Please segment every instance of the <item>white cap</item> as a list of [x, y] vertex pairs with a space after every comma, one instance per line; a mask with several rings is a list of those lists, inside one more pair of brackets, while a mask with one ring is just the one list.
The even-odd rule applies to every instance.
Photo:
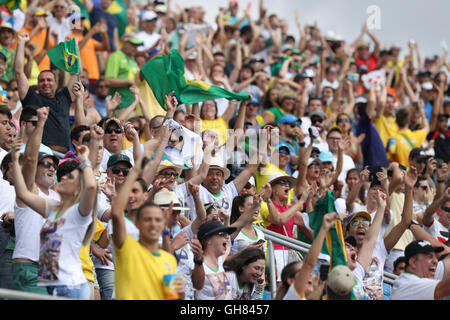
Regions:
[[338, 265], [333, 268], [330, 273], [328, 277], [328, 287], [336, 294], [340, 296], [345, 296], [351, 293], [356, 283], [355, 281], [355, 277], [352, 271], [347, 266], [343, 265]]
[[425, 82], [423, 83], [422, 84], [422, 89], [425, 90], [433, 90], [433, 86], [431, 82]]
[[153, 11], [150, 10], [146, 10], [142, 15], [141, 20], [144, 21], [148, 21], [153, 20], [158, 18], [157, 14]]
[[185, 211], [189, 210], [189, 208], [183, 207], [180, 201], [177, 196], [175, 191], [170, 191], [166, 189], [163, 189], [154, 194], [154, 203], [164, 208], [169, 206], [172, 201], [173, 203], [173, 210], [175, 211], [180, 210]]

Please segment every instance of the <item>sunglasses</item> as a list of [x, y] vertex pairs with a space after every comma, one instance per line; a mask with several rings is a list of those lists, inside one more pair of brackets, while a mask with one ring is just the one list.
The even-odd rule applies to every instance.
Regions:
[[320, 168], [320, 165], [316, 163], [314, 163], [312, 164], [307, 168]]
[[288, 185], [290, 188], [292, 185], [292, 183], [288, 180], [279, 180], [281, 181], [277, 182], [277, 184], [286, 185]]
[[428, 186], [420, 186], [420, 187], [422, 190], [427, 191], [428, 190]]
[[351, 226], [353, 227], [357, 227], [357, 226], [361, 225], [365, 227], [369, 227], [370, 226], [370, 222], [366, 220], [355, 220], [351, 222]]
[[178, 173], [174, 172], [162, 172], [158, 174], [160, 175], [170, 177], [178, 177]]
[[[442, 207], [442, 210], [448, 212], [450, 212], [450, 207]], [[6, 175], [6, 172], [5, 173]]]
[[112, 128], [108, 128], [105, 130], [105, 134], [112, 134], [113, 132], [117, 134], [122, 134], [123, 132], [124, 131], [120, 128], [110, 129]]
[[53, 162], [45, 161], [41, 162], [38, 164], [43, 166], [43, 167], [48, 169], [48, 168], [52, 167], [56, 170], [57, 169], [57, 165]]
[[36, 120], [27, 120], [24, 122], [30, 123], [34, 126], [36, 126], [38, 121]]
[[338, 123], [345, 122], [350, 123], [350, 119], [344, 118], [340, 118], [342, 119], [338, 119], [337, 122]]
[[311, 122], [313, 124], [318, 123], [322, 123], [323, 121], [323, 119], [319, 118], [314, 118], [316, 119], [312, 119]]
[[114, 174], [118, 175], [121, 171], [123, 175], [123, 176], [127, 176], [129, 172], [130, 169], [128, 168], [122, 168], [114, 167], [116, 168], [111, 168], [111, 172]]

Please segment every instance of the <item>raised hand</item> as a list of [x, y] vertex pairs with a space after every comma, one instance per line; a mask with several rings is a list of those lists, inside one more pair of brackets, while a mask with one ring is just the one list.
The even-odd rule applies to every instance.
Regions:
[[100, 185], [99, 188], [106, 196], [110, 201], [111, 201], [114, 196], [116, 195], [115, 184], [115, 179], [113, 176], [112, 178], [108, 177], [105, 183]]
[[48, 118], [50, 107], [46, 106], [44, 107], [42, 107], [36, 110], [37, 115], [38, 119], [38, 123], [39, 123], [42, 125], [44, 125]]
[[335, 212], [331, 213], [328, 213], [324, 215], [323, 219], [322, 228], [323, 228], [328, 231], [335, 223], [338, 217], [338, 214]]
[[194, 184], [190, 182], [187, 182], [187, 184], [188, 190], [191, 195], [195, 196], [199, 194], [199, 186]]
[[369, 172], [367, 165], [360, 173], [360, 180], [363, 182], [369, 182], [370, 180], [370, 170]]
[[27, 33], [18, 33], [17, 35], [19, 42], [23, 42], [25, 43], [29, 41], [30, 39], [29, 34]]
[[263, 201], [268, 202], [272, 194], [272, 189], [270, 183], [266, 183], [266, 185], [261, 189], [260, 194], [263, 200]]
[[104, 132], [103, 128], [102, 128], [96, 124], [94, 124], [90, 126], [90, 132], [91, 138], [93, 138], [100, 141], [101, 140], [103, 140]]
[[200, 261], [203, 257], [203, 253], [202, 246], [200, 242], [197, 238], [197, 235], [194, 235], [194, 236], [190, 243], [191, 249], [193, 253], [194, 257], [194, 258], [196, 261]]
[[171, 246], [174, 251], [175, 251], [181, 248], [185, 245], [189, 243], [190, 243], [190, 241], [188, 237], [184, 231], [181, 231], [174, 237], [171, 243]]
[[437, 179], [440, 180], [447, 180], [448, 171], [448, 167], [447, 163], [443, 162], [440, 168], [437, 168], [436, 173], [437, 171]]
[[405, 174], [404, 180], [405, 186], [406, 186], [412, 189], [414, 186], [417, 180], [418, 176], [417, 170], [416, 168], [411, 166], [410, 169], [406, 175]]
[[130, 122], [127, 122], [125, 125], [125, 134], [128, 140], [130, 141], [134, 141], [134, 139], [139, 137], [139, 135], [137, 131], [135, 130], [134, 126], [132, 126]]
[[170, 113], [173, 117], [173, 114], [175, 111], [178, 104], [178, 101], [174, 94], [174, 91], [172, 91], [169, 95], [165, 97], [165, 102], [168, 114]]
[[378, 194], [377, 201], [378, 207], [383, 209], [383, 211], [386, 207], [387, 203], [387, 197], [385, 193], [379, 190], [377, 190]]
[[82, 85], [81, 81], [76, 81], [73, 87], [73, 93], [77, 99], [82, 99], [84, 98], [84, 94], [85, 90], [83, 85]]
[[107, 109], [108, 111], [112, 111], [116, 109], [121, 103], [121, 96], [117, 91], [112, 98], [110, 95], [109, 98], [107, 101]]

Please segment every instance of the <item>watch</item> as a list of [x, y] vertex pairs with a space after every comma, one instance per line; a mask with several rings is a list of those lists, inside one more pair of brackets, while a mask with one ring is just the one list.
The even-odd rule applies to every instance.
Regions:
[[300, 141], [299, 146], [303, 148], [304, 146], [305, 148], [306, 143], [305, 142], [301, 142]]
[[411, 221], [408, 226], [408, 229], [410, 229], [411, 225], [421, 225], [415, 220], [411, 220]]

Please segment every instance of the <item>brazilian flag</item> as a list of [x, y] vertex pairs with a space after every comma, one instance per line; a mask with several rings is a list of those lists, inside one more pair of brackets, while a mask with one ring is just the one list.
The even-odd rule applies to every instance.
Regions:
[[[322, 253], [330, 256], [330, 271], [334, 266], [341, 265], [348, 265], [345, 247], [342, 224], [338, 218], [334, 226], [332, 226], [326, 236], [321, 252]], [[330, 190], [327, 190], [327, 196], [323, 199], [318, 199], [315, 204], [313, 212], [308, 213], [309, 224], [314, 233], [314, 238], [318, 234], [323, 222], [323, 216], [328, 213], [336, 212], [335, 205], [334, 206], [335, 200], [334, 192]], [[298, 240], [308, 243], [312, 242], [308, 239], [302, 233], [298, 233]]]
[[117, 20], [118, 30], [119, 37], [120, 37], [126, 32], [126, 28], [128, 24], [127, 9], [126, 4], [122, 1], [124, 0], [114, 0], [111, 4], [107, 9], [107, 12], [115, 16]]
[[212, 85], [202, 81], [192, 80], [187, 80], [184, 75], [185, 69], [185, 63], [180, 53], [176, 50], [172, 50], [169, 55], [161, 56], [151, 59], [142, 67], [141, 71], [145, 79], [151, 88], [156, 99], [160, 105], [165, 111], [165, 96], [169, 94], [173, 91], [179, 102], [186, 105], [190, 105], [196, 103], [207, 100], [212, 100], [220, 98], [232, 99], [241, 101], [251, 98], [247, 93], [233, 93], [218, 86]]
[[0, 0], [0, 4], [5, 6], [8, 10], [14, 10], [20, 8], [21, 4], [21, 0]]
[[57, 67], [61, 69], [70, 73], [80, 73], [80, 65], [78, 56], [77, 51], [77, 47], [76, 40], [77, 39], [73, 38], [69, 41], [61, 42], [56, 46], [49, 50], [47, 54], [53, 64]]

